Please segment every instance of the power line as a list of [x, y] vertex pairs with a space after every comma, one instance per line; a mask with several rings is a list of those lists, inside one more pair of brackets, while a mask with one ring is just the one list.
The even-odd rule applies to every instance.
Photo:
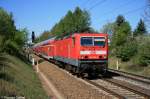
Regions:
[[127, 5], [132, 4], [132, 2], [130, 2], [134, 0], [130, 0], [129, 1], [119, 5], [115, 8], [114, 9], [109, 11], [102, 14], [101, 15], [105, 16], [113, 13], [114, 12], [116, 11], [114, 10], [120, 10], [118, 9], [122, 8]]
[[92, 10], [93, 9], [99, 5], [100, 5], [107, 1], [108, 0], [102, 0], [98, 2], [89, 8], [88, 10]]
[[143, 7], [140, 7], [136, 9], [129, 11], [123, 14], [129, 14], [135, 12], [139, 10], [143, 10], [141, 9], [145, 8], [145, 6], [141, 6]]
[[132, 0], [131, 0], [127, 2], [118, 6], [115, 8], [107, 12], [102, 14], [103, 15], [113, 14], [112, 13], [113, 11], [114, 13], [114, 11], [124, 7], [125, 6], [130, 4], [134, 1]]
[[[128, 15], [136, 12], [143, 9], [145, 6], [141, 6], [143, 7], [140, 7], [136, 9], [131, 10], [124, 13], [121, 13], [127, 15]], [[108, 20], [113, 20], [116, 16], [110, 19]], [[107, 20], [103, 20], [106, 21], [107, 21]], [[102, 22], [103, 22], [103, 21], [102, 20]]]
[[85, 7], [87, 4], [88, 4], [90, 0], [87, 0], [80, 5]]

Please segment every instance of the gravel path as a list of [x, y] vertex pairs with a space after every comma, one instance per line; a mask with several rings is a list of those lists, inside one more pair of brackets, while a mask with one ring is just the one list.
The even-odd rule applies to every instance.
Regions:
[[49, 99], [57, 99], [55, 95], [51, 89], [52, 88], [49, 88], [47, 83], [46, 82], [40, 74], [37, 75], [39, 75], [39, 79], [40, 79], [43, 87], [46, 93], [49, 97]]
[[59, 68], [55, 65], [50, 63], [51, 62], [45, 61], [41, 63], [40, 62], [39, 67], [40, 71], [46, 76], [51, 83], [53, 83], [53, 84], [57, 89], [64, 97], [66, 99], [112, 99], [116, 98], [111, 95], [107, 93], [102, 90], [98, 89], [94, 86], [84, 83], [85, 82], [78, 79], [80, 78], [76, 78], [70, 75], [66, 72], [65, 72]]

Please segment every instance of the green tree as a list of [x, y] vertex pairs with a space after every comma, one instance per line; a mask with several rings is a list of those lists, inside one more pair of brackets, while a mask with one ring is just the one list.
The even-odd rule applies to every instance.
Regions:
[[149, 29], [150, 29], [150, 0], [147, 0], [146, 4], [147, 4], [144, 17], [145, 21], [146, 22]]
[[114, 29], [115, 23], [108, 23], [104, 25], [100, 31], [103, 33], [106, 33], [110, 36], [108, 36], [111, 42], [112, 40], [112, 34], [114, 34]]
[[2, 41], [2, 46], [1, 46], [2, 48], [5, 44], [6, 40], [11, 39], [13, 39], [16, 31], [16, 27], [14, 23], [13, 16], [12, 14], [8, 14], [4, 9], [0, 8], [0, 35], [2, 39], [1, 43]]
[[90, 32], [94, 30], [90, 27], [91, 22], [90, 21], [90, 17], [89, 13], [85, 10], [82, 10], [78, 7], [77, 6], [74, 12], [73, 12], [69, 10], [65, 16], [57, 23], [54, 25], [50, 32], [51, 33], [55, 35], [56, 36], [62, 36], [70, 34], [77, 32], [79, 33], [82, 32]]
[[9, 54], [18, 55], [21, 50], [22, 52], [22, 47], [26, 44], [28, 39], [27, 40], [28, 36], [28, 33], [26, 29], [21, 29], [23, 30], [17, 30], [14, 35], [13, 39], [10, 39], [6, 40], [5, 45], [3, 50], [9, 53]]
[[125, 22], [125, 20], [124, 16], [120, 15], [118, 15], [116, 21], [117, 22], [115, 22], [118, 27], [122, 25], [121, 24]]
[[131, 40], [127, 42], [121, 46], [117, 47], [116, 56], [122, 60], [123, 61], [127, 61], [131, 59], [137, 52], [137, 42], [135, 40]]
[[90, 24], [91, 24], [90, 20], [90, 16], [88, 12], [87, 11], [83, 11], [78, 7], [77, 7], [74, 12], [73, 14], [74, 16], [74, 26], [75, 28], [74, 32], [85, 32], [90, 30]]
[[73, 24], [74, 20], [73, 13], [69, 10], [65, 17], [64, 18], [64, 25], [65, 23], [64, 28], [66, 29], [64, 29], [66, 33], [70, 33], [71, 32], [72, 34], [74, 27], [74, 22]]
[[0, 44], [1, 52], [4, 52], [5, 51], [9, 53], [16, 53], [14, 52], [18, 53], [19, 49], [21, 49], [27, 40], [27, 31], [25, 29], [21, 30], [17, 30], [15, 25], [12, 13], [11, 14], [7, 13], [4, 9], [0, 8], [0, 39], [1, 37]]
[[119, 15], [116, 20], [114, 24], [114, 31], [112, 37], [112, 41], [111, 46], [112, 50], [112, 54], [119, 58], [123, 61], [127, 61], [130, 60], [131, 57], [134, 56], [135, 53], [137, 49], [136, 45], [137, 45], [131, 37], [131, 28], [129, 24], [122, 15]]
[[143, 35], [147, 33], [146, 27], [144, 22], [141, 18], [136, 28], [133, 33], [134, 36]]
[[15, 33], [14, 42], [18, 43], [16, 44], [19, 45], [20, 49], [27, 43], [28, 39], [28, 31], [25, 27], [24, 29], [17, 30]]
[[143, 36], [145, 35], [136, 37], [136, 39], [138, 43], [138, 50], [137, 48], [138, 51], [135, 58], [135, 61], [137, 65], [144, 66], [150, 65], [150, 45], [149, 47], [150, 41], [150, 36]]
[[131, 28], [130, 24], [126, 21], [125, 20], [123, 16], [119, 15], [116, 20], [114, 30], [112, 39], [112, 43], [113, 47], [115, 47], [120, 46], [126, 42], [127, 42], [127, 41], [129, 37], [130, 35], [131, 37]]
[[51, 32], [53, 35], [56, 35], [57, 33], [58, 28], [57, 30], [58, 27], [58, 23], [57, 23], [52, 27]]

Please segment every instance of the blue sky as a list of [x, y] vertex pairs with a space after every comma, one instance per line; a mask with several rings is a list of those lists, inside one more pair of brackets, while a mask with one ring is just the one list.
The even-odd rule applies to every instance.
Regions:
[[4, 8], [7, 12], [12, 12], [16, 23], [17, 28], [27, 28], [31, 34], [31, 31], [35, 31], [36, 35], [42, 34], [41, 33], [45, 30], [50, 30], [54, 24], [60, 20], [66, 14], [68, 10], [74, 10], [76, 6], [78, 6], [82, 8], [88, 10], [91, 16], [91, 25], [94, 29], [99, 30], [103, 27], [102, 26], [108, 22], [113, 22], [115, 19], [117, 15], [121, 14], [125, 16], [126, 20], [128, 20], [133, 29], [135, 28], [140, 18], [143, 18], [145, 6], [146, 6], [146, 0], [0, 0], [0, 7]]

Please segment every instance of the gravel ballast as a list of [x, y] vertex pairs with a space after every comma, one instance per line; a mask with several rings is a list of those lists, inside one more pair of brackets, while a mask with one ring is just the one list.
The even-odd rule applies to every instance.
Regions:
[[39, 64], [39, 66], [40, 71], [41, 71], [55, 87], [63, 96], [66, 99], [114, 99], [115, 97], [110, 94], [105, 92], [105, 91], [98, 89], [96, 87], [89, 84], [87, 84], [82, 80], [79, 78], [77, 78], [71, 75], [65, 71], [59, 68], [55, 65], [47, 61], [45, 61]]

